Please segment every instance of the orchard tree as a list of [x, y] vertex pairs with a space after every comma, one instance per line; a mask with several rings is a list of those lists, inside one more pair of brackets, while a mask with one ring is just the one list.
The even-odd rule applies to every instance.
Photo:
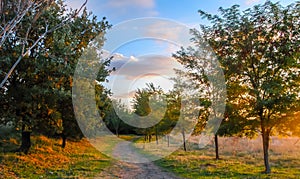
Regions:
[[294, 111], [299, 98], [299, 77], [300, 35], [299, 31], [300, 13], [300, 4], [297, 2], [286, 7], [281, 6], [279, 3], [273, 3], [269, 0], [265, 3], [254, 7], [241, 12], [237, 4], [227, 9], [219, 8], [221, 15], [212, 15], [200, 10], [199, 12], [202, 17], [210, 21], [212, 25], [201, 25], [201, 32], [193, 31], [195, 38], [193, 39], [196, 44], [200, 44], [204, 41], [207, 41], [217, 56], [225, 74], [227, 89], [230, 92], [234, 87], [241, 90], [237, 90], [238, 98], [231, 100], [227, 100], [229, 104], [234, 104], [239, 105], [245, 116], [249, 120], [251, 125], [249, 129], [260, 130], [260, 135], [262, 136], [265, 173], [271, 173], [268, 154], [269, 148], [270, 136], [275, 130], [280, 130], [279, 126], [289, 124], [288, 119], [282, 120], [282, 115], [290, 111]]

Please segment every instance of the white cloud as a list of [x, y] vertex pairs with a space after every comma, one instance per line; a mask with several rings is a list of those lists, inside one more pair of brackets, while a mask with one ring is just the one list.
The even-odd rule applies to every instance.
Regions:
[[130, 99], [134, 96], [135, 92], [138, 88], [142, 88], [146, 87], [146, 83], [152, 83], [156, 86], [160, 86], [164, 91], [168, 91], [173, 88], [173, 82], [169, 79], [176, 76], [174, 68], [178, 69], [182, 69], [182, 66], [173, 58], [168, 56], [158, 55], [148, 55], [136, 57], [137, 56], [126, 56], [121, 54], [117, 54], [118, 59], [114, 58], [112, 61], [111, 66], [116, 68], [116, 71], [111, 74], [109, 78], [109, 83], [105, 85], [107, 88], [112, 90], [113, 96], [116, 98], [129, 100], [128, 103], [130, 103]]
[[130, 56], [129, 59], [129, 61], [132, 61], [137, 62], [138, 60], [136, 57], [132, 56]]
[[163, 39], [171, 40], [178, 39], [181, 34], [182, 31], [186, 29], [182, 26], [173, 26], [168, 22], [156, 22], [158, 23], [151, 24], [151, 25], [147, 27], [146, 35], [152, 36], [159, 37]]
[[246, 2], [246, 5], [250, 5], [260, 2], [260, 0], [246, 0], [245, 4]]
[[182, 67], [171, 57], [157, 56], [151, 56], [139, 57], [139, 58], [132, 56], [128, 57], [124, 57], [123, 60], [117, 59], [119, 60], [113, 60], [111, 64], [112, 67], [116, 67], [117, 70], [112, 75], [124, 76], [125, 79], [130, 80], [134, 79], [139, 76], [143, 75], [144, 77], [148, 77], [150, 78], [156, 75], [153, 74], [161, 74], [169, 76], [173, 76], [174, 74], [173, 68], [178, 68]]
[[163, 21], [152, 21], [148, 24], [147, 25], [145, 29], [146, 29], [143, 35], [147, 37], [149, 37], [157, 39], [157, 42], [162, 41], [166, 41], [170, 43], [169, 48], [173, 48], [168, 50], [174, 50], [170, 53], [174, 53], [176, 51], [178, 51], [174, 49], [179, 49], [176, 47], [184, 46], [182, 47], [187, 47], [192, 45], [190, 40], [192, 36], [190, 32], [190, 27], [186, 26], [185, 24], [181, 24], [177, 22], [169, 21], [165, 21], [161, 20]]
[[114, 53], [116, 54], [113, 54], [114, 59], [117, 60], [123, 60], [125, 58], [123, 54], [118, 53]]

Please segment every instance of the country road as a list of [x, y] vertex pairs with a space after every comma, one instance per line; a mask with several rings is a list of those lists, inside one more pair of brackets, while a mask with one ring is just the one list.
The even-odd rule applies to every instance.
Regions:
[[[181, 179], [170, 172], [165, 171], [151, 162], [144, 156], [138, 153], [131, 144], [130, 142], [125, 141], [117, 144], [113, 150], [113, 154], [114, 158], [122, 159], [122, 161], [116, 160], [113, 165], [105, 169], [95, 178], [113, 179], [117, 178], [128, 179]], [[128, 160], [132, 161], [136, 161], [136, 163], [123, 162]]]

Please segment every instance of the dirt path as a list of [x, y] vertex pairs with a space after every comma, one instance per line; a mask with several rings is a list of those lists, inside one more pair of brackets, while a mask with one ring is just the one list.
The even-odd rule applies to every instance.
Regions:
[[[113, 155], [116, 158], [120, 158], [124, 161], [116, 161], [114, 165], [110, 167], [109, 167], [102, 172], [97, 176], [97, 178], [112, 179], [112, 178], [137, 179], [179, 179], [179, 177], [177, 177], [173, 174], [163, 170], [157, 166], [152, 162], [148, 162], [150, 161], [144, 156], [135, 151], [133, 147], [130, 142], [124, 142], [120, 143], [114, 148]], [[137, 163], [132, 163], [122, 162], [125, 161], [129, 161], [127, 160], [139, 162]]]

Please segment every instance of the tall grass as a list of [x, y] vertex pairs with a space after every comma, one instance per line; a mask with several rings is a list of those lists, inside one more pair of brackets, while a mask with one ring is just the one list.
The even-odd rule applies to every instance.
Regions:
[[213, 141], [204, 149], [199, 149], [195, 143], [196, 139], [192, 139], [189, 143], [189, 151], [186, 152], [179, 150], [166, 158], [156, 161], [157, 164], [183, 177], [190, 178], [300, 178], [300, 145], [296, 143], [298, 139], [296, 138], [286, 138], [272, 137], [270, 145], [270, 162], [272, 169], [272, 174], [266, 175], [261, 173], [264, 169], [261, 137], [252, 139], [232, 137], [228, 138], [222, 136], [219, 140], [221, 160], [215, 160], [214, 157], [215, 157]]

